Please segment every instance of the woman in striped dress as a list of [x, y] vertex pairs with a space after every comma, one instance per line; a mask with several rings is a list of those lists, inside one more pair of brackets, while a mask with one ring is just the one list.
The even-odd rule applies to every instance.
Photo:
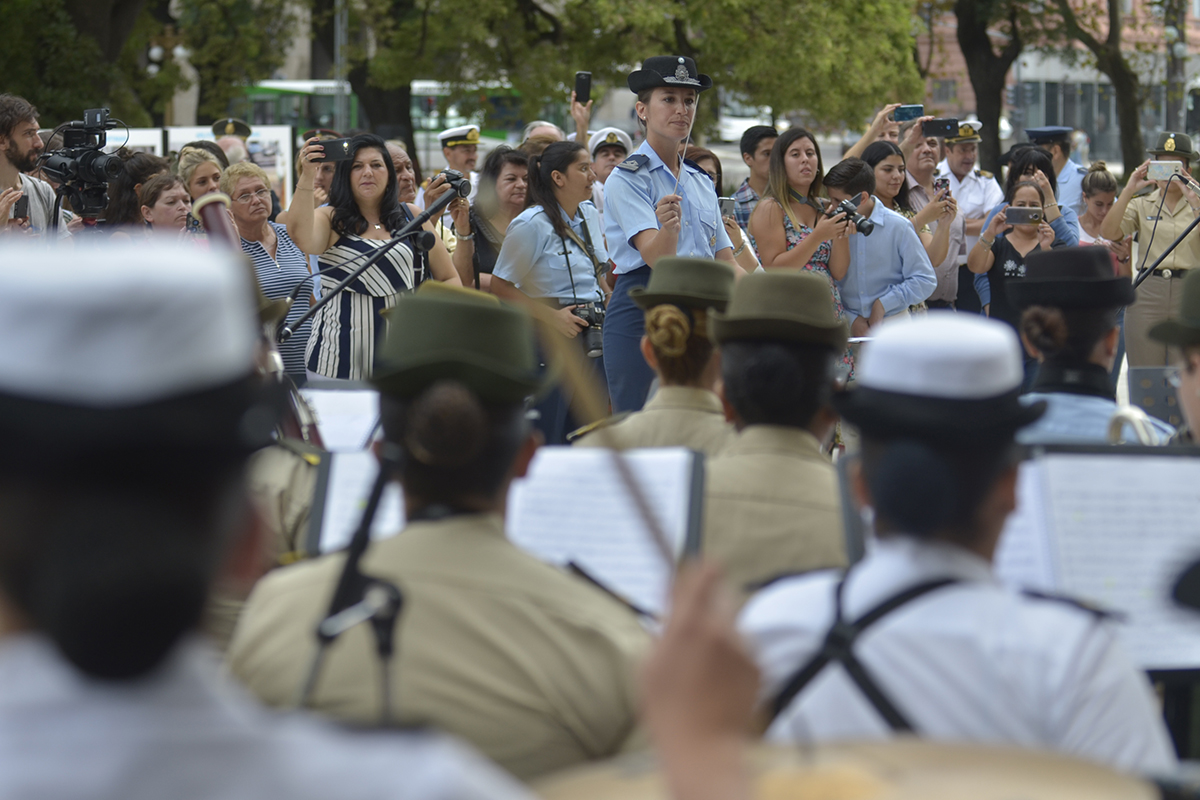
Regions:
[[[230, 196], [232, 214], [241, 239], [242, 251], [251, 258], [260, 287], [267, 298], [274, 300], [288, 297], [294, 289], [311, 276], [307, 258], [290, 238], [284, 225], [269, 221], [272, 203], [269, 176], [258, 166], [250, 162], [240, 162], [229, 167], [220, 177], [220, 190]], [[311, 328], [311, 322], [305, 322], [290, 339], [279, 346], [286, 373], [299, 385], [306, 381], [305, 351]], [[293, 325], [309, 309], [311, 293], [306, 287], [298, 296], [287, 315], [286, 322]]]
[[[313, 209], [313, 170], [302, 170], [288, 215], [287, 232], [304, 253], [319, 255], [321, 290], [323, 297], [392, 238], [390, 232], [404, 226], [406, 216], [399, 201], [396, 173], [383, 138], [365, 133], [350, 140], [350, 159], [338, 162], [331, 187], [329, 205]], [[307, 372], [328, 378], [363, 380], [370, 376], [376, 346], [382, 339], [385, 324], [379, 313], [397, 304], [398, 294], [414, 287], [414, 256], [407, 242], [394, 247], [323, 308], [314, 319], [306, 355]], [[301, 152], [302, 162], [320, 161], [323, 156], [322, 144], [315, 138], [308, 141]], [[456, 274], [447, 282], [457, 282]]]

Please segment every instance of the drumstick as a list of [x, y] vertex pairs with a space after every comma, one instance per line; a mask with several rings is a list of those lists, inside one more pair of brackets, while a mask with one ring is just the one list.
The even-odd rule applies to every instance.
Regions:
[[[600, 399], [601, 395], [590, 372], [582, 362], [583, 357], [573, 343], [546, 322], [538, 319], [539, 338], [554, 362], [561, 368], [564, 387], [570, 390], [572, 396], [571, 403], [578, 419], [585, 425], [608, 416], [607, 409]], [[624, 448], [611, 441], [609, 429], [601, 428], [594, 433], [611, 453], [614, 468], [633, 501], [637, 511], [650, 534], [652, 542], [664, 560], [673, 568], [676, 562], [674, 551], [662, 526], [627, 461], [620, 451]]]

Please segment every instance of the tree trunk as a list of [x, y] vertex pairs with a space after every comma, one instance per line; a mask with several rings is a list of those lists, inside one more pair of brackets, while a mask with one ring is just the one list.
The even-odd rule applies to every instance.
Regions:
[[1185, 101], [1187, 92], [1186, 57], [1178, 57], [1174, 51], [1178, 43], [1187, 46], [1187, 8], [1184, 0], [1167, 0], [1163, 7], [1165, 27], [1173, 27], [1179, 32], [1177, 36], [1166, 35], [1167, 63], [1166, 107], [1166, 129], [1184, 133], [1186, 122]]
[[63, 6], [80, 33], [92, 37], [99, 45], [102, 53], [109, 62], [116, 62], [145, 4], [145, 0], [64, 0]]
[[1009, 42], [999, 54], [995, 53], [989, 33], [989, 28], [998, 3], [976, 0], [956, 0], [954, 7], [957, 23], [957, 38], [968, 68], [968, 72], [976, 97], [976, 112], [982, 124], [979, 164], [982, 168], [999, 175], [1001, 149], [1000, 145], [999, 126], [1003, 105], [1003, 96], [1008, 72], [1023, 48], [1014, 13], [1010, 15], [1011, 35]]
[[1098, 61], [1098, 69], [1109, 77], [1113, 87], [1117, 111], [1117, 118], [1120, 130], [1121, 148], [1126, 179], [1147, 157], [1140, 121], [1141, 102], [1138, 78], [1118, 51], [1116, 56]]

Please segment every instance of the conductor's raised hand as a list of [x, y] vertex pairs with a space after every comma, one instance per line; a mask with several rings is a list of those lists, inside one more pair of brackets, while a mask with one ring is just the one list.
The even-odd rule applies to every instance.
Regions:
[[656, 216], [661, 230], [667, 231], [678, 234], [681, 226], [681, 204], [682, 196], [672, 194], [664, 196], [656, 205]]

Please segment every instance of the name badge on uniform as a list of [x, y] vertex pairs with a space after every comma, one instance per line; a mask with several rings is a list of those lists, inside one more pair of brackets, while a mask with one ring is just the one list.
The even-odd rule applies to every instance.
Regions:
[[1157, 221], [1161, 219], [1161, 217], [1157, 215], [1147, 215], [1146, 218], [1147, 221]]

